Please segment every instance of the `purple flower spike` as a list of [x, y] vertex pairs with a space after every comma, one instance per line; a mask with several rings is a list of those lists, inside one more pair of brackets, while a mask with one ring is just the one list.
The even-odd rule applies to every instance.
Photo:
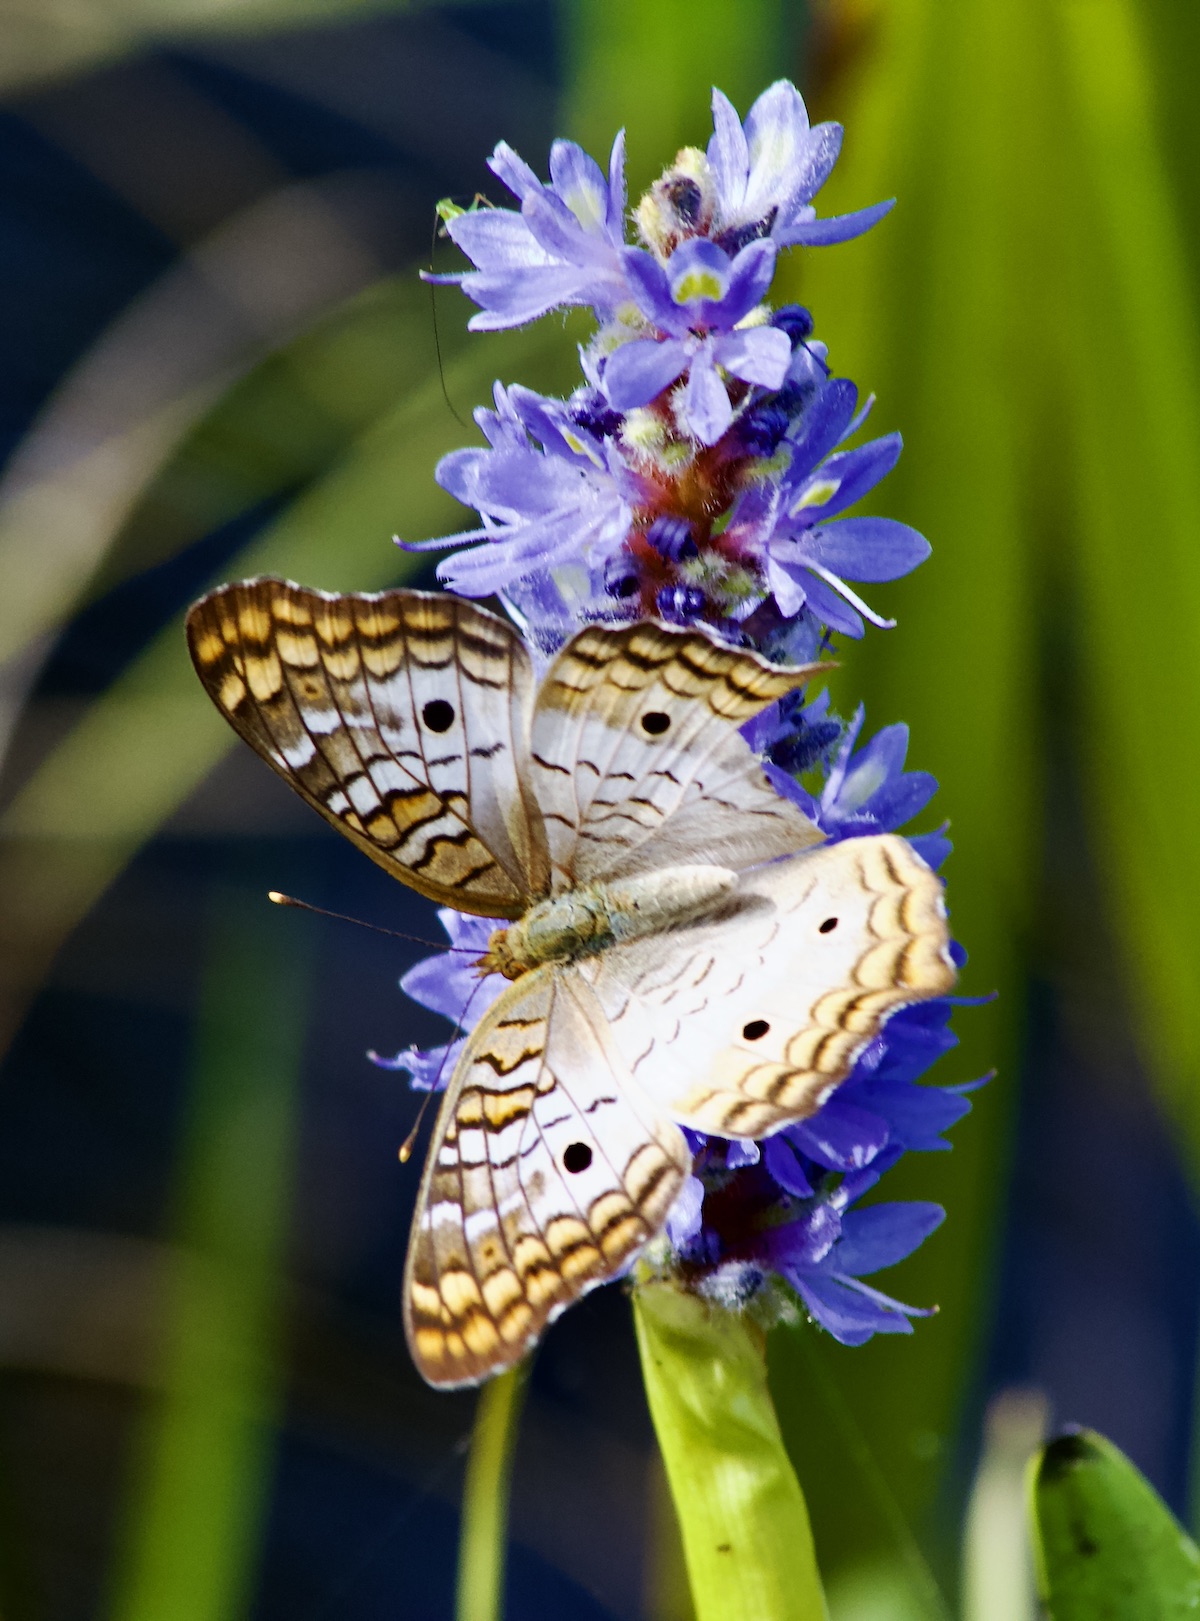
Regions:
[[[797, 89], [781, 80], [757, 98], [743, 122], [724, 94], [713, 91], [713, 134], [706, 151], [686, 147], [634, 207], [628, 241], [622, 137], [614, 143], [607, 174], [575, 143], [555, 141], [546, 182], [503, 142], [490, 163], [519, 206], [442, 212], [473, 269], [451, 277], [479, 305], [472, 328], [514, 327], [564, 305], [591, 306], [599, 328], [579, 352], [584, 381], [565, 401], [497, 383], [492, 406], [475, 414], [484, 443], [446, 455], [436, 472], [441, 485], [479, 514], [478, 527], [414, 547], [457, 545], [437, 571], [452, 588], [476, 598], [497, 592], [540, 668], [579, 627], [651, 619], [705, 631], [781, 664], [823, 659], [836, 634], [861, 638], [867, 624], [890, 625], [857, 594], [856, 586], [901, 578], [929, 555], [927, 540], [906, 524], [857, 511], [901, 455], [898, 433], [854, 443], [872, 407], [850, 380], [834, 377], [807, 308], [769, 302], [779, 254], [791, 246], [842, 242], [883, 218], [890, 201], [842, 217], [818, 218], [814, 201], [841, 151], [841, 126], [811, 123]], [[864, 1280], [906, 1258], [942, 1221], [941, 1208], [926, 1202], [865, 1202], [905, 1153], [946, 1151], [948, 1130], [969, 1110], [968, 1086], [929, 1085], [926, 1071], [956, 1044], [948, 1025], [951, 997], [896, 1009], [811, 1113], [761, 1140], [725, 1140], [683, 1128], [694, 1161], [650, 1257], [686, 1285], [737, 1310], [774, 1278], [791, 1287], [813, 1320], [848, 1346], [882, 1333], [909, 1333], [924, 1309], [904, 1304]], [[861, 745], [862, 709], [847, 724], [832, 711], [828, 692], [808, 689], [769, 705], [741, 728], [768, 781], [816, 824], [827, 843], [897, 831], [926, 808], [937, 786], [928, 773], [905, 770], [909, 730], [892, 724]], [[506, 982], [474, 975], [493, 923], [441, 912], [455, 949], [417, 964], [402, 979], [404, 991], [454, 1025], [445, 1044], [374, 1060], [426, 1090], [445, 1086], [475, 1023]], [[950, 851], [943, 831], [908, 836], [912, 850], [935, 869]]]

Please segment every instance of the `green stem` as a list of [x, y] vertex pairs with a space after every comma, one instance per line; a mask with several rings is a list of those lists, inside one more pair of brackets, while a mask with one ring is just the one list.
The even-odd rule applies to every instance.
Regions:
[[502, 1615], [509, 1491], [513, 1452], [524, 1392], [525, 1368], [521, 1366], [493, 1379], [480, 1392], [466, 1472], [459, 1551], [456, 1621], [499, 1621]]
[[827, 1614], [805, 1501], [783, 1443], [767, 1382], [764, 1334], [750, 1319], [715, 1307], [667, 1282], [647, 1282], [634, 1291], [634, 1315], [648, 1400], [678, 1517], [697, 1621], [826, 1621]]

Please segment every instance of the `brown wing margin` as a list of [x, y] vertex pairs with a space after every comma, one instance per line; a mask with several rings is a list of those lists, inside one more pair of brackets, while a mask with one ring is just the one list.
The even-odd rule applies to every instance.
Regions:
[[231, 725], [307, 802], [388, 872], [432, 899], [483, 915], [518, 917], [546, 887], [547, 862], [541, 818], [528, 787], [527, 744], [533, 682], [528, 656], [516, 632], [498, 617], [450, 595], [403, 590], [372, 594], [331, 595], [269, 577], [222, 587], [197, 603], [187, 617], [189, 647], [201, 682]]

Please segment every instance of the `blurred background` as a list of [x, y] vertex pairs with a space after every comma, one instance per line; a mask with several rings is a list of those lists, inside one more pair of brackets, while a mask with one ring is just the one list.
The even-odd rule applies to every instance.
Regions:
[[[426, 580], [389, 541], [447, 532], [467, 521], [431, 476], [499, 377], [562, 393], [574, 384], [573, 324], [466, 339], [467, 301], [423, 286], [438, 197], [504, 196], [484, 160], [502, 136], [543, 173], [552, 136], [569, 132], [603, 159], [616, 127], [628, 125], [634, 186], [708, 131], [708, 86], [718, 82], [741, 109], [781, 73], [849, 134], [821, 212], [901, 199], [868, 239], [794, 258], [783, 291], [810, 304], [836, 371], [877, 392], [876, 431], [903, 430], [907, 450], [879, 505], [931, 537], [933, 561], [871, 600], [901, 623], [846, 650], [837, 701], [913, 728], [909, 763], [942, 780], [927, 821], [951, 820], [950, 897], [970, 994], [1000, 996], [957, 1015], [962, 1044], [934, 1078], [953, 1083], [998, 1070], [946, 1155], [908, 1157], [887, 1195], [939, 1199], [949, 1220], [915, 1258], [880, 1281], [903, 1298], [942, 1307], [913, 1337], [847, 1350], [805, 1328], [772, 1336], [771, 1375], [838, 1621], [1019, 1621], [1031, 1612], [1019, 1545], [1020, 1465], [1045, 1426], [1078, 1421], [1108, 1433], [1194, 1526], [1200, 1131], [1200, 497], [1200, 156], [1191, 94], [1200, 55], [1200, 14], [1183, 0], [653, 0], [407, 0], [5, 0], [0, 6], [0, 969], [0, 1616], [5, 1621], [446, 1618], [452, 1613], [459, 1496], [474, 1397], [430, 1393], [411, 1371], [400, 1326], [399, 1282], [418, 1165], [396, 1163], [415, 1108], [401, 1078], [365, 1060], [443, 1034], [395, 985], [422, 948], [266, 904], [268, 888], [436, 939], [432, 908], [400, 889], [315, 818], [221, 724], [189, 669], [180, 625], [188, 602], [220, 580], [269, 570], [333, 590]], [[556, 1324], [537, 1358], [515, 1461], [507, 1614], [685, 1621], [687, 1602], [622, 1293], [609, 1288]]]

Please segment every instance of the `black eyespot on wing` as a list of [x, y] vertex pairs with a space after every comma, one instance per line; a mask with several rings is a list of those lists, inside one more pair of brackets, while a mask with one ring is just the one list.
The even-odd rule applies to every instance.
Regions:
[[838, 924], [838, 917], [828, 917], [819, 926], [819, 932], [823, 934], [827, 934], [835, 930]]
[[650, 711], [641, 717], [641, 727], [647, 734], [655, 736], [665, 733], [670, 726], [670, 718], [666, 713], [659, 711]]
[[591, 1146], [581, 1142], [575, 1142], [568, 1145], [564, 1152], [563, 1163], [565, 1168], [569, 1173], [576, 1174], [586, 1170], [591, 1164], [593, 1157]]
[[455, 721], [455, 709], [447, 700], [438, 698], [425, 703], [422, 709], [422, 721], [427, 729], [436, 733], [443, 733], [449, 730]]
[[756, 1019], [749, 1022], [743, 1027], [742, 1036], [746, 1041], [757, 1041], [767, 1034], [770, 1028], [769, 1022], [762, 1019]]

